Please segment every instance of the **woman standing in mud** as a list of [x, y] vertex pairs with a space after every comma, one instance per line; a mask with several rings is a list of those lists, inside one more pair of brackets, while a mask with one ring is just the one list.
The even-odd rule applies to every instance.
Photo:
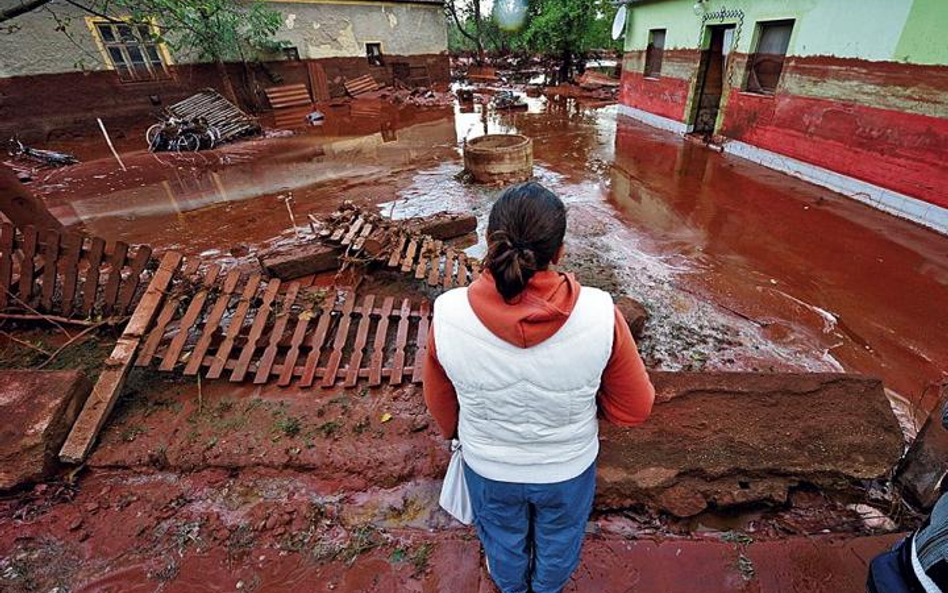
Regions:
[[647, 420], [655, 394], [626, 323], [607, 293], [579, 285], [572, 275], [547, 269], [562, 258], [566, 223], [565, 206], [554, 194], [535, 182], [509, 187], [492, 207], [488, 227], [488, 250], [484, 274], [469, 286], [444, 293], [435, 303], [424, 372], [424, 393], [428, 406], [444, 437], [460, 439], [476, 529], [486, 553], [488, 570], [503, 593], [554, 593], [563, 589], [577, 565], [595, 490], [595, 461], [599, 449], [597, 412], [617, 425], [634, 426]]

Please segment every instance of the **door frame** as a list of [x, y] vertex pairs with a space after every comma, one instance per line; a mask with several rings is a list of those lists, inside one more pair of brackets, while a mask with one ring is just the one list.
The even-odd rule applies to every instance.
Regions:
[[[714, 29], [733, 29], [732, 44], [728, 51], [729, 56], [736, 51], [736, 41], [739, 37], [742, 22], [736, 19], [723, 19], [714, 23], [707, 22], [702, 25], [701, 40], [698, 49], [699, 53], [697, 70], [691, 88], [686, 106], [686, 133], [692, 133], [696, 122], [700, 103], [700, 97], [703, 91], [710, 46]], [[730, 71], [733, 66], [733, 61], [728, 56], [725, 61], [722, 73], [723, 83], [722, 96], [712, 133], [716, 133], [721, 123], [722, 108], [726, 102], [727, 93], [723, 92], [727, 87]]]

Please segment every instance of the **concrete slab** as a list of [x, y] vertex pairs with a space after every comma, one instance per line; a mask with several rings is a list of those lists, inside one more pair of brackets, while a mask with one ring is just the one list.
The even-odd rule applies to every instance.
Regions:
[[337, 247], [311, 241], [279, 247], [260, 253], [258, 258], [262, 267], [270, 276], [284, 280], [290, 280], [338, 268], [340, 266], [339, 251]]
[[642, 304], [631, 297], [627, 296], [621, 296], [615, 299], [615, 303], [618, 308], [624, 317], [634, 338], [637, 340], [641, 339], [644, 335], [645, 326], [650, 315]]
[[0, 372], [0, 427], [0, 490], [6, 490], [45, 478], [55, 469], [57, 454], [91, 389], [91, 384], [80, 371], [51, 371], [5, 370]]
[[597, 509], [614, 509], [645, 504], [681, 517], [694, 516], [709, 506], [725, 507], [738, 504], [785, 502], [789, 488], [801, 483], [811, 483], [831, 492], [859, 497], [862, 481], [886, 476], [898, 461], [902, 450], [901, 433], [878, 380], [855, 375], [833, 374], [691, 372], [653, 372], [652, 377], [657, 393], [653, 415], [641, 428], [625, 429], [602, 423], [602, 447], [599, 459]]

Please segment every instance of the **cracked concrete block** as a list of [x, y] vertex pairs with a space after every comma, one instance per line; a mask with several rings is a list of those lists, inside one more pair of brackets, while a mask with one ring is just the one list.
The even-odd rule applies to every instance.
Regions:
[[289, 280], [338, 268], [340, 264], [338, 248], [316, 242], [306, 242], [278, 247], [258, 254], [258, 258], [262, 267], [270, 276], [284, 280]]
[[477, 228], [477, 217], [471, 214], [440, 212], [429, 216], [410, 219], [404, 222], [406, 227], [410, 232], [430, 236], [434, 239], [439, 240], [451, 239], [475, 232]]
[[805, 482], [844, 496], [860, 497], [863, 481], [886, 477], [897, 462], [902, 450], [901, 432], [884, 394], [881, 380], [861, 376], [825, 373], [800, 373], [655, 372], [650, 373], [657, 392], [653, 414], [643, 426], [627, 429], [602, 423], [598, 476], [597, 509], [604, 510], [646, 505], [680, 516], [694, 516], [710, 506], [724, 507], [754, 503], [784, 503], [792, 487]]
[[903, 460], [897, 473], [897, 479], [912, 502], [923, 509], [930, 509], [940, 497], [942, 486], [948, 478], [948, 430], [943, 423], [942, 414], [948, 411], [948, 382], [942, 388], [942, 394], [938, 404], [929, 416]]
[[91, 389], [91, 384], [79, 370], [63, 371], [5, 370], [0, 372], [0, 422], [0, 491], [41, 480], [51, 475], [57, 466], [57, 454]]

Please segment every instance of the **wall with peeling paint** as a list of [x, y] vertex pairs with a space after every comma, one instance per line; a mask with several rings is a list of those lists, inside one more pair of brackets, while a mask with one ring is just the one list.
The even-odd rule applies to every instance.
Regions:
[[[948, 9], [942, 0], [708, 0], [703, 11], [694, 9], [695, 0], [658, 0], [631, 5], [626, 28], [624, 68], [620, 100], [629, 112], [658, 125], [686, 133], [694, 123], [700, 63], [710, 39], [706, 26], [729, 24], [735, 27], [735, 37], [726, 65], [723, 96], [715, 127], [715, 137], [727, 147], [729, 142], [742, 154], [764, 155], [757, 160], [790, 170], [793, 162], [812, 165], [815, 177], [839, 174], [859, 184], [870, 184], [893, 194], [942, 209], [905, 207], [948, 219], [948, 167], [948, 62]], [[794, 19], [794, 26], [776, 92], [772, 96], [744, 91], [748, 59], [756, 47], [759, 21]], [[664, 57], [660, 76], [647, 78], [643, 74], [650, 29], [666, 29]], [[776, 163], [785, 155], [790, 165]]]
[[[341, 2], [296, 0], [283, 2], [271, 1], [269, 5], [283, 14], [283, 23], [275, 38], [297, 48], [302, 59], [366, 56], [365, 42], [382, 43], [383, 54], [405, 56], [446, 53], [447, 49], [446, 21], [440, 4], [417, 4], [346, 0]], [[0, 31], [0, 78], [74, 72], [111, 70], [110, 66], [89, 25], [90, 14], [62, 0], [53, 0], [49, 10], [37, 10], [18, 17], [5, 25], [11, 29]], [[173, 63], [192, 63], [195, 59], [185, 54], [172, 55]]]
[[447, 37], [446, 22], [440, 5], [393, 4], [374, 2], [343, 4], [333, 4], [294, 2], [270, 2], [271, 6], [284, 14], [283, 25], [275, 37], [297, 48], [302, 59], [313, 59], [331, 57], [362, 57], [366, 55], [365, 42], [381, 42], [383, 54], [398, 55], [434, 54], [447, 52]]

